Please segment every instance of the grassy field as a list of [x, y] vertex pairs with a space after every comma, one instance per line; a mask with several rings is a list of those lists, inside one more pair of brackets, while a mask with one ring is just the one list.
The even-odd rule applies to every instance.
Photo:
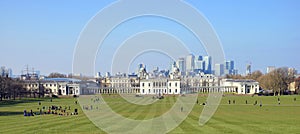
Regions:
[[[198, 96], [199, 104], [194, 107], [188, 118], [184, 121], [176, 128], [169, 133], [300, 133], [300, 96], [281, 96], [280, 98], [281, 104], [278, 106], [277, 97], [271, 96], [232, 96], [228, 95], [223, 97], [220, 105], [217, 111], [207, 124], [203, 126], [198, 125], [199, 116], [204, 106], [200, 105], [200, 103], [205, 102], [206, 97], [200, 95]], [[56, 98], [51, 103], [50, 99], [28, 99], [12, 101], [4, 101], [0, 102], [0, 133], [105, 133], [96, 127], [82, 112], [80, 105], [73, 103], [77, 100], [73, 98]], [[139, 106], [130, 104], [126, 102], [120, 97], [112, 95], [111, 96], [105, 95], [104, 98], [114, 111], [126, 117], [134, 119], [148, 119], [159, 116], [168, 110], [176, 100], [176, 97], [169, 96], [153, 104], [145, 106]], [[66, 116], [52, 115], [38, 115], [31, 117], [24, 117], [23, 112], [24, 108], [28, 111], [32, 110], [36, 112], [40, 111], [36, 108], [41, 108], [44, 106], [50, 106], [52, 105], [67, 107], [67, 112], [72, 112], [75, 108], [79, 109], [79, 115]], [[258, 105], [254, 106], [253, 103], [257, 101]], [[231, 100], [231, 104], [228, 104], [228, 100]], [[262, 107], [258, 106], [262, 101]], [[293, 101], [295, 97], [297, 101]], [[233, 100], [235, 100], [235, 104], [233, 104]], [[245, 103], [247, 99], [248, 104]], [[41, 105], [38, 104], [40, 100]], [[71, 109], [68, 110], [69, 105]]]

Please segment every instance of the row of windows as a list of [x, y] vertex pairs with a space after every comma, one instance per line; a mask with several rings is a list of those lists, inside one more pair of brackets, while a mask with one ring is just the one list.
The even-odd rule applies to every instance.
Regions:
[[[153, 93], [167, 93], [167, 89], [155, 89], [154, 88]], [[142, 93], [145, 93], [145, 89], [142, 89]], [[151, 89], [148, 89], [148, 93], [151, 93]], [[172, 93], [172, 91], [173, 90], [169, 89], [169, 93]], [[179, 90], [175, 89], [175, 93], [178, 93], [178, 91]]]
[[119, 83], [124, 82], [129, 83], [131, 81], [129, 80], [112, 80], [110, 81], [118, 83], [121, 82]]
[[[29, 85], [25, 84], [25, 88], [26, 86], [33, 87], [38, 87], [38, 84], [27, 84]], [[47, 86], [48, 88], [48, 85], [51, 87], [53, 86], [56, 87], [56, 84], [49, 84], [45, 84], [46, 88]], [[44, 84], [41, 84], [43, 87]], [[61, 87], [60, 85], [59, 87]]]
[[[52, 84], [49, 84], [50, 87], [52, 87]], [[54, 87], [56, 87], [56, 84], [53, 84]], [[47, 88], [48, 86], [48, 84], [44, 84], [46, 85]]]
[[[157, 87], [166, 86], [166, 83], [159, 83], [157, 86], [154, 82], [153, 86], [155, 87], [159, 86]], [[145, 87], [145, 83], [142, 83], [142, 87]], [[148, 83], [148, 87], [152, 86], [151, 85], [151, 83]], [[176, 81], [175, 86], [176, 88], [178, 85]], [[172, 83], [169, 83], [170, 88], [172, 85]]]

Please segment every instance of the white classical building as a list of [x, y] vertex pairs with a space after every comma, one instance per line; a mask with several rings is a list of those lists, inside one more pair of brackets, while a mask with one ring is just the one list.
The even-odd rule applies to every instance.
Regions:
[[180, 88], [181, 86], [180, 79], [176, 79], [162, 78], [153, 78], [149, 79], [144, 79], [140, 80], [140, 94], [144, 95], [149, 94], [155, 94], [159, 95], [168, 94], [179, 94], [181, 93]]
[[40, 90], [42, 90], [46, 93], [45, 94], [64, 95], [80, 95], [82, 91], [81, 92], [80, 80], [65, 78], [48, 78], [50, 79], [38, 80], [26, 80], [23, 85], [24, 88], [28, 90], [36, 92], [40, 92]]
[[259, 93], [259, 83], [257, 81], [253, 80], [237, 79], [223, 79], [222, 81], [222, 85], [224, 88], [224, 92], [233, 92], [239, 94], [252, 94]]

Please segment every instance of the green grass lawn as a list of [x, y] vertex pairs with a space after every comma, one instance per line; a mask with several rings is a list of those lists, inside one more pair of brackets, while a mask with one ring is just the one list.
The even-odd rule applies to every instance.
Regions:
[[[185, 121], [184, 121], [176, 128], [169, 133], [300, 133], [300, 96], [281, 96], [280, 99], [281, 103], [279, 106], [277, 102], [277, 97], [271, 96], [253, 96], [224, 96], [216, 112], [206, 125], [202, 126], [198, 124], [199, 117], [204, 106], [200, 105], [200, 103], [205, 102], [206, 97], [200, 95], [198, 96], [199, 104], [195, 106]], [[12, 101], [4, 101], [0, 102], [0, 133], [105, 133], [95, 126], [83, 113], [79, 104], [75, 104], [76, 99], [72, 98], [57, 98], [50, 102], [50, 99], [28, 99]], [[114, 111], [126, 117], [138, 120], [145, 119], [150, 119], [161, 115], [169, 110], [176, 100], [176, 97], [170, 96], [158, 101], [152, 105], [141, 106], [130, 104], [120, 97], [113, 95], [110, 96], [104, 95], [105, 100]], [[32, 109], [35, 112], [40, 111], [36, 109], [45, 106], [52, 106], [50, 105], [63, 106], [61, 107], [70, 106], [72, 110], [67, 110], [67, 112], [72, 112], [75, 108], [79, 109], [79, 115], [66, 116], [52, 115], [38, 115], [31, 117], [23, 117], [23, 111], [25, 108], [28, 112]], [[253, 105], [256, 100], [258, 105]], [[231, 100], [231, 104], [228, 104], [228, 100]], [[262, 107], [258, 106], [262, 101]], [[41, 105], [37, 104], [40, 100]], [[235, 104], [233, 104], [233, 100], [235, 100]], [[295, 97], [297, 100], [293, 101]], [[245, 103], [247, 99], [248, 104]]]

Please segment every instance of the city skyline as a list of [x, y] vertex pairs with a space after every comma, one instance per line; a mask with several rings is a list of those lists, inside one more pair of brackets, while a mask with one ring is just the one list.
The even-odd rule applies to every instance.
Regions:
[[[0, 22], [0, 37], [1, 51], [0, 56], [1, 66], [5, 66], [12, 69], [14, 74], [20, 74], [26, 64], [36, 68], [46, 75], [52, 72], [61, 72], [67, 74], [72, 72], [72, 67], [73, 51], [76, 46], [76, 41], [85, 25], [97, 12], [115, 1], [101, 1], [77, 2], [65, 1], [61, 2], [55, 1], [45, 1], [41, 2], [33, 1], [20, 1], [16, 5], [14, 1], [0, 1], [0, 15], [2, 19]], [[242, 2], [234, 1], [230, 2], [226, 1], [203, 1], [187, 0], [186, 2], [194, 7], [204, 15], [214, 28], [222, 43], [226, 59], [235, 61], [235, 65], [241, 75], [246, 71], [247, 64], [251, 63], [252, 71], [259, 70], [265, 73], [268, 66], [282, 67], [285, 66], [299, 70], [300, 64], [294, 59], [299, 49], [300, 35], [300, 30], [298, 26], [300, 22], [299, 1], [246, 1]], [[147, 29], [155, 27], [179, 35], [188, 42], [191, 48], [191, 52], [198, 55], [206, 55], [204, 48], [194, 44], [198, 44], [193, 38], [188, 36], [188, 32], [178, 26], [167, 20], [146, 17], [137, 19], [123, 24], [118, 31], [114, 31], [114, 37], [118, 37], [124, 31], [124, 27], [133, 29], [125, 34], [130, 34], [134, 32], [134, 27], [129, 25], [137, 25], [146, 24], [145, 28], [141, 26], [139, 30]], [[156, 65], [170, 59], [158, 60], [156, 61], [152, 59], [159, 59], [161, 55], [155, 55], [146, 59], [150, 59], [150, 64]], [[96, 61], [95, 71], [108, 72], [108, 68], [103, 66], [100, 61]], [[118, 47], [116, 45], [111, 45], [104, 48], [109, 51]], [[181, 29], [178, 31], [173, 31], [174, 27]], [[104, 55], [98, 54], [97, 58]], [[167, 67], [170, 63], [165, 63]]]

